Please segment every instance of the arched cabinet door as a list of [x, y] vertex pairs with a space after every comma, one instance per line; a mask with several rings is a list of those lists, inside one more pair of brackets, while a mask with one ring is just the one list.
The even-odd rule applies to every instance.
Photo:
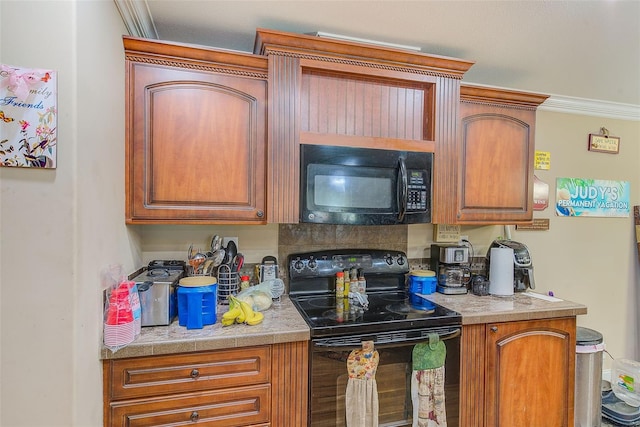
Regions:
[[523, 427], [550, 426], [573, 426], [574, 414], [575, 337], [575, 318], [556, 319], [486, 324], [486, 339], [485, 416], [485, 426], [519, 426]]
[[533, 177], [535, 146], [535, 121], [536, 107], [547, 98], [543, 95], [526, 94], [501, 90], [461, 86], [460, 116], [461, 116], [459, 133], [460, 141], [458, 208], [457, 222], [462, 224], [497, 223], [509, 224], [531, 222], [533, 207]]
[[[266, 115], [267, 85], [266, 59], [190, 47], [163, 46], [166, 55], [171, 51], [175, 56], [164, 56], [155, 51], [142, 53], [133, 48], [145, 49], [137, 44], [127, 51], [127, 104], [126, 221], [130, 223], [266, 223], [265, 210]], [[257, 70], [247, 71], [237, 64], [265, 67]], [[130, 43], [141, 41], [125, 39], [125, 47]], [[157, 43], [148, 48], [159, 49]], [[195, 64], [192, 57], [200, 60]]]

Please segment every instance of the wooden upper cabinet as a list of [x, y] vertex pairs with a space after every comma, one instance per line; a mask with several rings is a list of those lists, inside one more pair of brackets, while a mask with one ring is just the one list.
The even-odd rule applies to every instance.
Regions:
[[458, 205], [458, 210], [455, 222], [461, 224], [510, 224], [528, 222], [532, 221], [533, 195], [533, 177], [535, 145], [534, 136], [536, 109], [548, 96], [544, 95], [462, 85], [460, 89], [460, 147]]
[[126, 65], [126, 222], [132, 224], [155, 223], [265, 223], [266, 191], [265, 177], [266, 145], [267, 63], [265, 58], [253, 55], [125, 37]]
[[[447, 175], [457, 160], [455, 124], [458, 118], [459, 83], [464, 73], [472, 66], [474, 62], [363, 43], [357, 43], [313, 36], [258, 29], [254, 53], [268, 57], [269, 69], [269, 156], [267, 176], [269, 196], [267, 204], [267, 215], [270, 222], [295, 223], [299, 222], [299, 147], [300, 143], [435, 152], [433, 203], [437, 210], [437, 201], [450, 193], [451, 183]], [[455, 206], [448, 208], [450, 217], [454, 216]], [[438, 218], [438, 212], [434, 209], [433, 217]]]

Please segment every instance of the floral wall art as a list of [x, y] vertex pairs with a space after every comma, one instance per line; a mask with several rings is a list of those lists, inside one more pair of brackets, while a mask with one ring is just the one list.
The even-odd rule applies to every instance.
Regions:
[[57, 95], [56, 72], [52, 70], [32, 69], [0, 64], [0, 166], [38, 168], [56, 168], [57, 122]]

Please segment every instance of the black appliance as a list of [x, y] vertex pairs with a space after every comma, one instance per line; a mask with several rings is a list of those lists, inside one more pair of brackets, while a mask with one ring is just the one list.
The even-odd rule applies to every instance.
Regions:
[[487, 272], [490, 268], [490, 256], [491, 248], [498, 247], [505, 247], [513, 249], [514, 255], [514, 291], [518, 292], [525, 291], [529, 288], [535, 289], [535, 283], [533, 273], [533, 265], [529, 250], [525, 244], [516, 241], [503, 239], [495, 239], [492, 243], [488, 251], [487, 250], [486, 260]]
[[[347, 377], [346, 360], [352, 350], [361, 348], [361, 341], [372, 341], [381, 356], [376, 376], [380, 401], [380, 425], [412, 426], [412, 405], [411, 392], [412, 352], [415, 344], [429, 341], [429, 335], [435, 333], [445, 342], [447, 350], [445, 385], [445, 396], [448, 426], [453, 427], [458, 425], [461, 314], [414, 295], [410, 300], [406, 288], [406, 276], [409, 271], [408, 260], [405, 253], [397, 251], [358, 249], [343, 249], [291, 254], [288, 259], [289, 287], [290, 299], [310, 327], [311, 341], [309, 360], [309, 426], [345, 426], [345, 393]], [[353, 267], [362, 268], [366, 279], [366, 299], [363, 304], [356, 298], [335, 298], [335, 273]]]
[[309, 145], [301, 144], [300, 222], [334, 224], [375, 225], [426, 223], [431, 222], [431, 192], [433, 153], [401, 151], [335, 146]]

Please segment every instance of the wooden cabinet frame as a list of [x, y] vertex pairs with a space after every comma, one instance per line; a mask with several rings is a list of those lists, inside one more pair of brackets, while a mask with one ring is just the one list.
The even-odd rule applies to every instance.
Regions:
[[[448, 195], [457, 191], [457, 178], [453, 172], [457, 169], [458, 156], [456, 126], [458, 118], [459, 87], [462, 76], [474, 62], [406, 51], [359, 43], [354, 43], [304, 35], [258, 29], [254, 53], [269, 57], [269, 157], [267, 174], [268, 186], [267, 216], [270, 222], [295, 223], [299, 222], [299, 143], [306, 143], [435, 152], [432, 222], [452, 223], [456, 214], [455, 204], [447, 204]], [[302, 125], [303, 76], [310, 72], [327, 73], [349, 80], [374, 81], [389, 85], [420, 88], [421, 103], [427, 111], [419, 121], [422, 128], [408, 139], [402, 133], [387, 135], [380, 133], [353, 132], [349, 134], [313, 132], [305, 131]]]

